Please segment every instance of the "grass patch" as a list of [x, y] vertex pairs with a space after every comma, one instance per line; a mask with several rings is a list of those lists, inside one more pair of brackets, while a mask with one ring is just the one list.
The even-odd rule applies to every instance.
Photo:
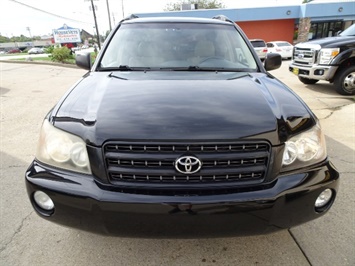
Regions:
[[[29, 54], [28, 57], [22, 58], [10, 59], [10, 61], [28, 61], [28, 58], [31, 58], [31, 61], [34, 62], [53, 62], [51, 56], [35, 57], [31, 57]], [[91, 52], [90, 54], [91, 56], [92, 64], [94, 63], [97, 55], [95, 52]], [[75, 64], [75, 59], [68, 59], [63, 62], [66, 64]], [[24, 53], [18, 53], [17, 55], [24, 55]], [[3, 56], [9, 56], [7, 55], [0, 55]], [[12, 55], [16, 55], [17, 54], [10, 54]]]
[[[46, 61], [50, 62], [53, 61], [49, 58], [51, 57], [29, 57], [33, 60], [30, 61]], [[19, 61], [27, 61], [27, 58], [20, 58], [16, 59], [12, 59], [12, 60]]]
[[28, 53], [12, 53], [10, 54], [0, 54], [1, 57], [13, 56], [18, 55], [25, 55]]
[[[53, 62], [51, 58], [52, 57], [30, 57], [32, 62]], [[75, 59], [69, 59], [64, 61], [65, 64], [75, 64]], [[11, 61], [28, 61], [28, 59], [26, 58], [20, 58], [16, 59], [11, 59]]]

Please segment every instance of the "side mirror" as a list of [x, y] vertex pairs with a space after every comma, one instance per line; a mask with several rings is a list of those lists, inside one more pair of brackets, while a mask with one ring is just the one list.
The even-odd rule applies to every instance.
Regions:
[[272, 70], [277, 69], [281, 66], [282, 62], [282, 59], [280, 54], [272, 53], [268, 53], [266, 59], [264, 61], [264, 66], [267, 71], [268, 71]]
[[92, 65], [91, 62], [91, 53], [79, 54], [80, 53], [76, 54], [76, 65], [81, 68], [88, 70], [90, 70]]

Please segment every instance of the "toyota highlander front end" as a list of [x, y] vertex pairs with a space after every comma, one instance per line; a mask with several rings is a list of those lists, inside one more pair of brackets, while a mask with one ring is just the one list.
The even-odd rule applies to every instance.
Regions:
[[270, 53], [262, 65], [251, 45], [238, 26], [222, 16], [217, 19], [172, 18], [129, 19], [122, 21], [110, 35], [92, 67], [89, 55], [78, 55], [76, 64], [90, 70], [59, 102], [49, 113], [43, 123], [36, 157], [26, 172], [26, 182], [29, 198], [39, 216], [58, 224], [99, 233], [143, 237], [196, 237], [241, 235], [266, 233], [295, 226], [319, 217], [326, 213], [334, 202], [338, 188], [339, 174], [328, 160], [324, 138], [318, 120], [301, 99], [282, 83], [267, 72], [280, 66], [282, 57]]

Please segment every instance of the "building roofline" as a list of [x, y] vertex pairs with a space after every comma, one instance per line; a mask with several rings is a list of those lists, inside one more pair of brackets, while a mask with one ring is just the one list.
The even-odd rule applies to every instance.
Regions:
[[178, 16], [183, 17], [192, 17], [211, 18], [217, 15], [223, 15], [236, 22], [251, 21], [273, 20], [290, 19], [298, 19], [308, 17], [314, 18], [316, 20], [326, 20], [328, 16], [329, 19], [340, 18], [344, 20], [353, 20], [355, 16], [355, 6], [353, 2], [342, 1], [344, 2], [310, 3], [298, 5], [280, 6], [274, 6], [251, 8], [223, 9], [203, 9], [179, 11], [158, 12], [150, 13], [143, 13], [135, 14], [141, 17], [152, 17], [156, 16], [161, 17], [174, 17]]

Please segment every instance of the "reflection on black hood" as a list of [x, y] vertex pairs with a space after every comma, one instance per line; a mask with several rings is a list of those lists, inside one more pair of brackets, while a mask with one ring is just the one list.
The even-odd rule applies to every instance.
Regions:
[[[256, 138], [265, 134], [274, 134], [275, 142], [282, 141], [290, 135], [310, 126], [309, 121], [313, 125], [309, 111], [291, 92], [273, 79], [262, 73], [257, 73], [253, 75], [242, 75], [237, 79], [229, 79], [240, 73], [223, 73], [199, 72], [200, 79], [196, 79], [196, 71], [192, 75], [195, 79], [186, 78], [186, 74], [178, 73], [164, 74], [165, 80], [159, 80], [155, 79], [160, 72], [119, 73], [126, 79], [116, 79], [103, 72], [89, 75], [61, 102], [55, 110], [55, 125], [83, 137], [87, 141], [96, 145], [101, 145], [104, 141], [112, 139], [203, 140], [236, 139], [252, 137]], [[185, 76], [183, 80], [179, 79], [181, 74]]]

